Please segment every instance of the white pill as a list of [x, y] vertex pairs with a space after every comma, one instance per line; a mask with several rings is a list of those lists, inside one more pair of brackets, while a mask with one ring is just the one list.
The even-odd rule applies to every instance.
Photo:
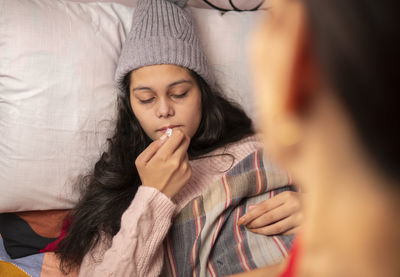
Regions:
[[166, 133], [166, 134], [169, 138], [172, 134], [172, 129], [170, 128], [168, 128], [165, 133]]

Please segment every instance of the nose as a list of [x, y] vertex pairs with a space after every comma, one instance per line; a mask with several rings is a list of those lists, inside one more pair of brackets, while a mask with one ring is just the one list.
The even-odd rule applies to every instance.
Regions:
[[167, 118], [173, 116], [174, 116], [175, 112], [172, 103], [169, 102], [168, 99], [163, 99], [161, 98], [158, 103], [157, 107], [156, 108], [156, 113], [157, 117], [162, 118], [162, 117]]

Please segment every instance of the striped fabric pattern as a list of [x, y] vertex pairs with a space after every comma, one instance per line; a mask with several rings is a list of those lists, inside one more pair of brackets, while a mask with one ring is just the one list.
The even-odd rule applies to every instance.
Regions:
[[268, 161], [263, 160], [262, 149], [249, 155], [230, 170], [219, 180], [213, 184], [198, 197], [189, 202], [175, 218], [174, 223], [164, 244], [165, 249], [164, 266], [161, 276], [222, 276], [245, 271], [277, 263], [287, 256], [294, 236], [265, 236], [252, 233], [246, 227], [237, 225], [238, 219], [248, 211], [248, 207], [270, 198], [283, 191], [293, 189], [289, 184], [289, 176], [283, 178], [284, 174], [271, 170]]

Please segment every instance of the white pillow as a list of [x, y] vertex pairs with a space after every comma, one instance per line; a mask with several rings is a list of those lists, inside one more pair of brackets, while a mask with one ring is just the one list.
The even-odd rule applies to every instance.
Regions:
[[251, 118], [255, 119], [256, 115], [254, 108], [252, 88], [247, 54], [247, 42], [260, 17], [265, 16], [265, 11], [249, 12], [228, 12], [223, 14], [216, 10], [192, 8], [193, 16], [196, 20], [203, 47], [215, 76], [219, 85], [227, 96], [240, 104]]
[[[0, 0], [0, 212], [72, 208], [78, 198], [78, 191], [74, 186], [77, 177], [90, 169], [104, 148], [106, 139], [110, 134], [115, 113], [116, 92], [113, 86], [114, 71], [121, 47], [131, 24], [133, 8], [115, 3], [80, 3], [58, 0]], [[228, 13], [222, 16], [218, 11], [193, 9], [193, 13], [198, 22], [199, 30], [212, 67], [216, 72], [219, 83], [252, 114], [251, 95], [244, 48], [247, 35], [262, 12], [252, 13]]]

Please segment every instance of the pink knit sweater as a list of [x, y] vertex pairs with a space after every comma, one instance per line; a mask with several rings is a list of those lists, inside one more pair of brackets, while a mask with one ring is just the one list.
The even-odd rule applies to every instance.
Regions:
[[249, 154], [263, 147], [256, 135], [218, 149], [206, 156], [224, 153], [232, 154], [235, 158], [232, 164], [232, 158], [226, 155], [206, 158], [191, 161], [192, 171], [192, 176], [189, 182], [172, 200], [156, 189], [149, 187], [140, 187], [132, 202], [122, 217], [120, 230], [111, 241], [103, 239], [94, 250], [86, 255], [80, 268], [79, 276], [143, 276], [150, 277], [159, 275], [163, 265], [163, 241], [171, 226], [174, 216], [190, 201], [201, 194], [203, 190], [220, 178], [232, 167]]

